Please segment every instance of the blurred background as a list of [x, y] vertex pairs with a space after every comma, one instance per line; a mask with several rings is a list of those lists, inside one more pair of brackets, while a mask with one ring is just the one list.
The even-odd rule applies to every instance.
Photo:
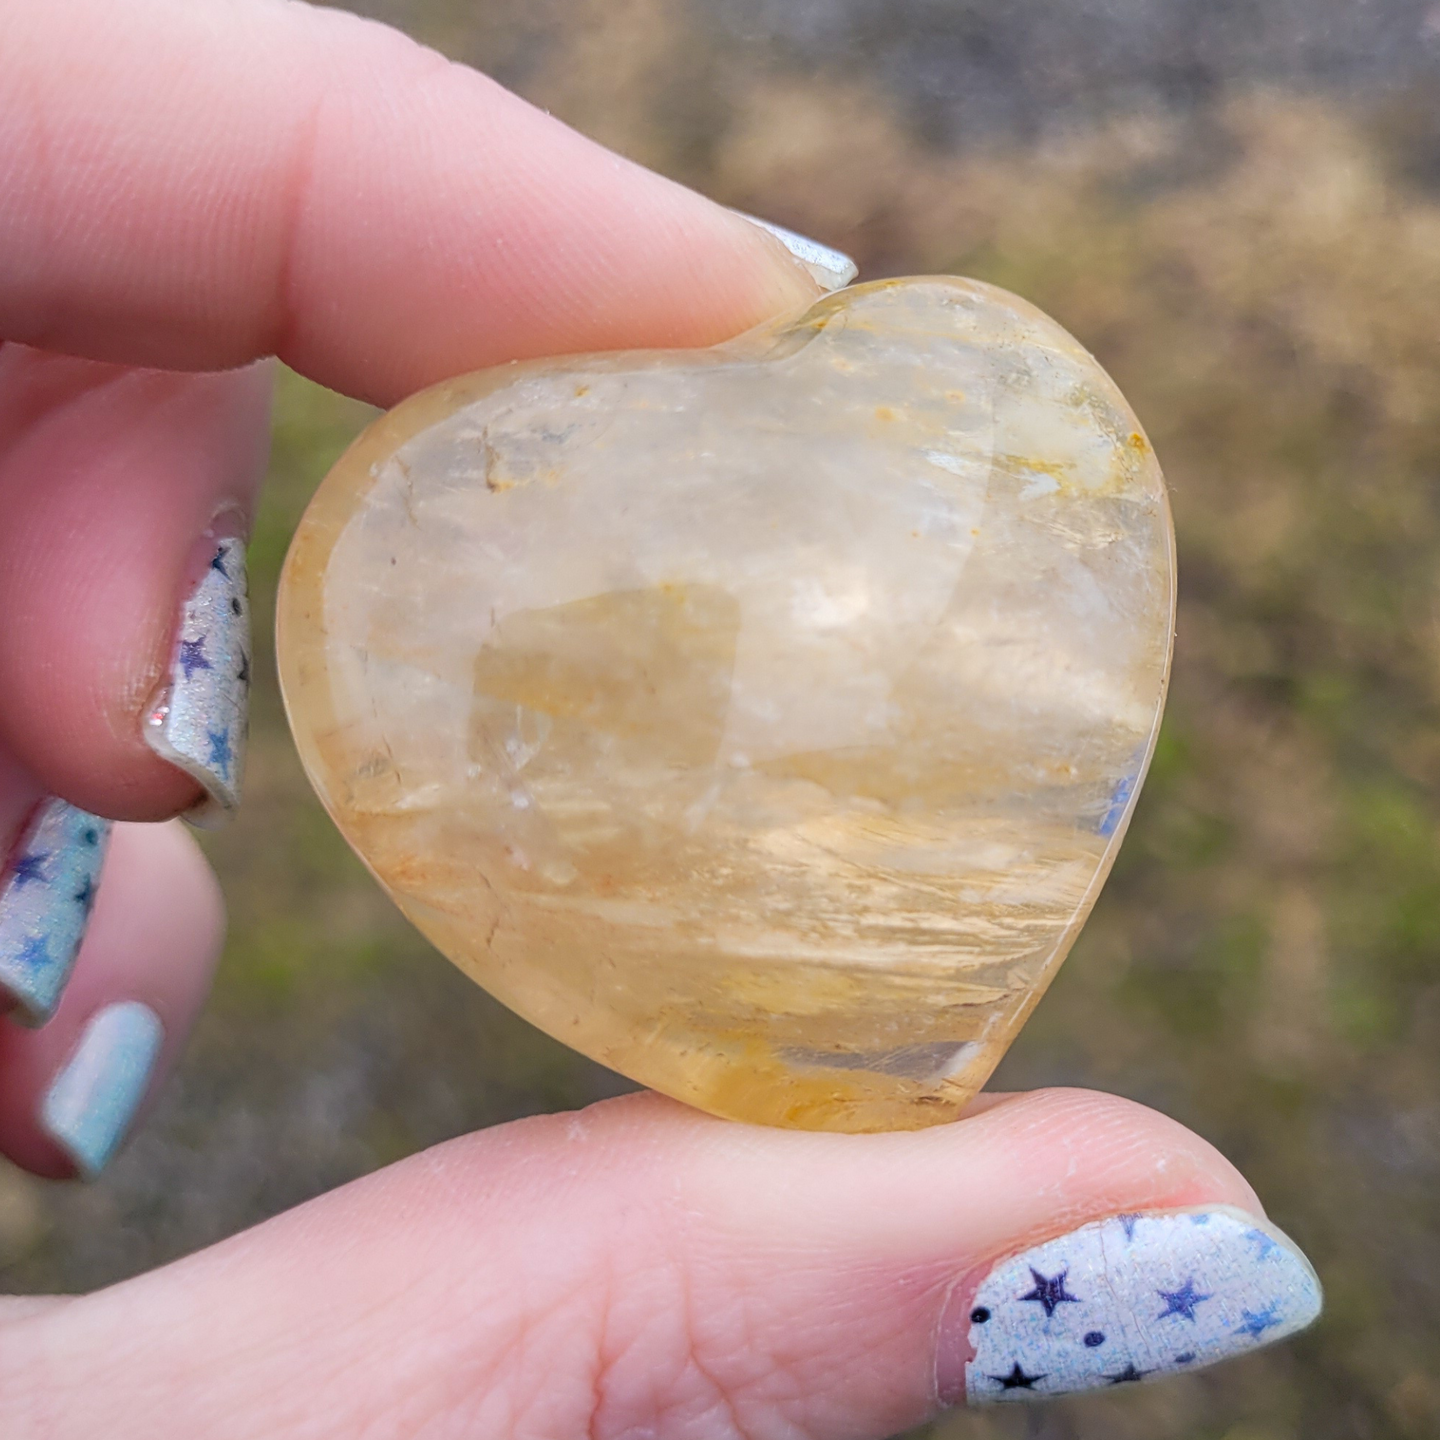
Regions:
[[[1173, 694], [1155, 765], [1113, 878], [1055, 987], [1002, 1066], [997, 1087], [1085, 1084], [1133, 1096], [1184, 1120], [1233, 1158], [1320, 1268], [1330, 1300], [1322, 1325], [1295, 1343], [1168, 1384], [1030, 1410], [948, 1418], [931, 1432], [948, 1440], [1269, 1440], [1440, 1436], [1440, 83], [1440, 5], [1413, 0], [468, 0], [363, 0], [355, 5], [490, 73], [592, 136], [709, 194], [850, 250], [865, 276], [956, 270], [1013, 288], [1056, 315], [1114, 374], [1149, 430], [1172, 486], [1182, 572]], [[0, 1288], [21, 1291], [101, 1285], [179, 1255], [441, 1138], [526, 1113], [578, 1104], [627, 1086], [501, 1011], [402, 923], [328, 825], [297, 767], [277, 698], [269, 634], [274, 586], [289, 534], [311, 490], [368, 412], [286, 374], [278, 405], [273, 477], [252, 554], [259, 646], [251, 791], [239, 824], [206, 842], [231, 901], [231, 936], [213, 1002], [163, 1106], [100, 1185], [51, 1186], [0, 1168]]]

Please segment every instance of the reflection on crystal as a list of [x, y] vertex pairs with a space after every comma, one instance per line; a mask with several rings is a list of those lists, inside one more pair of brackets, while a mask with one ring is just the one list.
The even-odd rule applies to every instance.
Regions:
[[504, 367], [434, 387], [379, 420], [335, 467], [301, 525], [281, 586], [281, 670], [306, 769], [338, 823], [406, 913], [463, 969], [537, 1025], [631, 1077], [718, 1113], [767, 1123], [848, 1130], [915, 1127], [950, 1118], [979, 1089], [1069, 948], [1112, 862], [1154, 741], [1168, 668], [1174, 583], [1171, 525], [1158, 466], [1130, 410], [1094, 360], [1039, 311], [992, 287], [946, 277], [864, 285], [827, 297], [806, 314], [709, 351], [593, 356]]

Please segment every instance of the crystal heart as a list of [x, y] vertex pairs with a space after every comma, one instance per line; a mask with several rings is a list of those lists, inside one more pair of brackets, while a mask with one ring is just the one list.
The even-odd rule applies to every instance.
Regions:
[[844, 289], [794, 317], [709, 351], [613, 354], [504, 366], [433, 387], [378, 420], [334, 467], [299, 527], [280, 588], [280, 665], [288, 710], [307, 772], [342, 831], [407, 915], [463, 970], [540, 1028], [636, 1080], [726, 1117], [833, 1131], [913, 1128], [952, 1118], [984, 1082], [1068, 951], [1108, 872], [1152, 751], [1166, 689], [1174, 605], [1173, 537], [1161, 473], [1133, 414], [1099, 365], [1055, 323], [1017, 297], [976, 282], [939, 276]]

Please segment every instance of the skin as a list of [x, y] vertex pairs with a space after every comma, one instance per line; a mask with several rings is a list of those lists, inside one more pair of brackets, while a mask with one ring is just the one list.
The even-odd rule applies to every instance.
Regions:
[[[440, 377], [533, 354], [714, 342], [815, 296], [814, 284], [770, 237], [707, 200], [602, 150], [479, 76], [367, 21], [274, 0], [0, 0], [0, 544], [0, 846], [46, 792], [123, 821], [162, 821], [195, 799], [193, 784], [142, 746], [138, 716], [163, 669], [199, 538], [216, 517], [244, 526], [263, 470], [271, 355], [324, 383], [385, 405]], [[1261, 1210], [1245, 1180], [1207, 1143], [1154, 1112], [1103, 1094], [1057, 1091], [982, 1100], [961, 1123], [912, 1134], [830, 1137], [733, 1126], [647, 1095], [467, 1136], [371, 1176], [200, 1254], [90, 1297], [0, 1302], [0, 1431], [8, 1437], [474, 1437], [882, 1437], [931, 1415], [966, 1355], [947, 1325], [994, 1259], [1104, 1214], [1211, 1203]], [[82, 958], [54, 1021], [34, 1032], [0, 1019], [0, 1149], [37, 1174], [65, 1175], [66, 1161], [35, 1127], [36, 1103], [90, 1015], [113, 999], [145, 999], [167, 1024], [159, 1085], [207, 988], [223, 923], [216, 883], [177, 826], [120, 824]]]

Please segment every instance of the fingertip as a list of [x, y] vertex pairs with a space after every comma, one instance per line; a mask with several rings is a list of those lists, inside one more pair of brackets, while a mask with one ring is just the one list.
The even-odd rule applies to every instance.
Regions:
[[1010, 1165], [1020, 1174], [1033, 1177], [1037, 1193], [1061, 1202], [1047, 1224], [1104, 1214], [1141, 1200], [1148, 1206], [1176, 1208], [1203, 1203], [1234, 1205], [1263, 1215], [1257, 1194], [1237, 1167], [1211, 1143], [1176, 1120], [1138, 1101], [1108, 1092], [1068, 1087], [1049, 1088], [1001, 1096], [984, 1110], [960, 1123], [977, 1127], [976, 1138], [991, 1132]]
[[935, 1398], [941, 1407], [1041, 1400], [1065, 1394], [1154, 1381], [1197, 1370], [1293, 1335], [1315, 1322], [1324, 1306], [1320, 1281], [1308, 1259], [1289, 1237], [1251, 1210], [1218, 1202], [1177, 1209], [1133, 1209], [1096, 1218], [1042, 1241], [1012, 1250], [953, 1288], [941, 1315], [936, 1339]]
[[[431, 382], [509, 360], [584, 351], [714, 344], [816, 297], [821, 288], [794, 258], [794, 237], [779, 243], [699, 194], [604, 149], [470, 68], [450, 63], [395, 30], [330, 8], [299, 5], [196, 6], [188, 0], [151, 0], [123, 7], [93, 0], [26, 13], [16, 95], [34, 94], [35, 104], [0, 105], [0, 169], [8, 183], [0, 314], [11, 337], [58, 351], [166, 367], [221, 368], [273, 350], [326, 385], [388, 404]], [[79, 82], [58, 88], [40, 82], [59, 63]]]
[[[401, 1423], [395, 1397], [439, 1426], [522, 1428], [542, 1433], [670, 1433], [678, 1416], [723, 1414], [726, 1431], [845, 1438], [900, 1433], [957, 1400], [1015, 1399], [1153, 1377], [1243, 1352], [1312, 1320], [1320, 1302], [1313, 1274], [1275, 1228], [1232, 1202], [1249, 1190], [1198, 1136], [1118, 1097], [1054, 1090], [999, 1099], [968, 1120], [916, 1132], [853, 1135], [785, 1131], [722, 1121], [645, 1094], [460, 1138], [337, 1191], [143, 1281], [146, 1325], [135, 1332], [135, 1290], [92, 1297], [86, 1340], [107, 1332], [127, 1362], [76, 1388], [76, 1414], [91, 1422], [120, 1400], [157, 1419], [155, 1379], [181, 1365], [223, 1375], [227, 1388], [194, 1397], [183, 1428], [199, 1433], [243, 1396], [249, 1430], [289, 1421], [269, 1397], [307, 1393], [327, 1435]], [[242, 1358], [214, 1371], [215, 1355]]]
[[116, 824], [87, 931], [73, 973], [51, 1020], [38, 1030], [23, 1029], [10, 1016], [0, 1022], [0, 1149], [26, 1168], [53, 1179], [76, 1173], [89, 1178], [102, 1170], [175, 1063], [207, 992], [223, 936], [224, 913], [218, 885], [194, 840], [177, 821], [159, 825]]
[[34, 802], [0, 871], [0, 985], [16, 1022], [34, 1028], [50, 1019], [67, 983], [91, 917], [110, 837], [111, 823], [53, 796]]
[[[146, 743], [157, 701], [175, 702], [179, 643], [198, 637], [185, 627], [199, 615], [193, 559], [201, 554], [200, 574], [219, 543], [246, 529], [268, 453], [269, 365], [259, 364], [218, 376], [131, 372], [7, 347], [0, 404], [0, 604], [8, 622], [0, 634], [0, 740], [43, 789], [103, 816], [158, 821], [194, 806], [210, 770], [209, 732], [213, 730], [231, 774], [208, 779], [236, 781], [243, 736], [243, 618], [204, 643], [220, 646], [223, 655], [201, 655], [188, 676], [210, 704], [187, 704], [188, 739], [170, 748], [192, 764], [183, 766]], [[230, 597], [243, 605], [243, 585]]]
[[154, 1010], [141, 1001], [123, 1000], [104, 1005], [87, 1019], [77, 1043], [42, 1095], [36, 1122], [44, 1135], [65, 1157], [80, 1179], [95, 1179], [108, 1164], [127, 1131], [150, 1084], [166, 1032]]
[[774, 223], [737, 210], [738, 215], [760, 228], [776, 239], [789, 256], [800, 265], [822, 290], [828, 292], [842, 288], [852, 282], [858, 274], [858, 265], [849, 255]]

